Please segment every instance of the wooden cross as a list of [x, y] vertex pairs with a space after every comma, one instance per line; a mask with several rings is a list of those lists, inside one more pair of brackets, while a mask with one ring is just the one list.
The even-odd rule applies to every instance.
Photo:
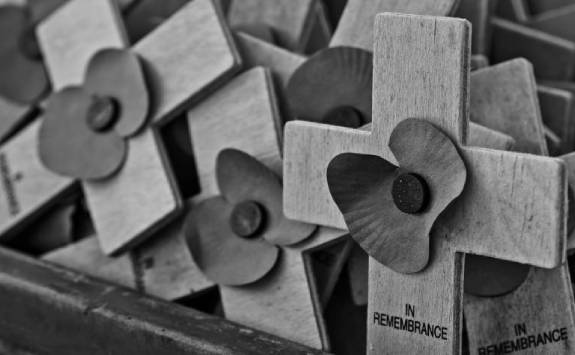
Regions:
[[267, 27], [268, 35], [259, 37], [264, 37], [291, 51], [299, 53], [312, 53], [326, 46], [331, 35], [331, 31], [323, 5], [320, 0], [278, 0], [274, 1], [260, 0], [232, 0], [228, 12], [228, 20], [232, 28], [254, 35], [258, 35], [263, 30], [261, 26]]
[[[431, 234], [432, 258], [423, 272], [407, 275], [398, 273], [370, 259], [368, 322], [368, 351], [375, 354], [420, 353], [458, 353], [460, 349], [462, 280], [464, 253], [472, 253], [549, 268], [558, 266], [564, 261], [565, 205], [565, 167], [557, 160], [521, 154], [465, 147], [461, 146], [460, 151], [466, 162], [468, 180], [463, 193], [445, 213]], [[374, 76], [373, 125], [371, 132], [304, 122], [289, 122], [285, 132], [284, 197], [285, 214], [290, 218], [340, 228], [345, 228], [343, 216], [331, 198], [325, 176], [328, 164], [337, 155], [347, 152], [377, 155], [391, 162], [396, 162], [387, 145], [390, 133], [399, 122], [411, 117], [426, 119], [441, 129], [461, 145], [465, 145], [467, 137], [469, 26], [465, 20], [390, 14], [380, 14], [376, 19]]]
[[[221, 150], [231, 148], [240, 150], [257, 158], [281, 177], [282, 165], [280, 140], [281, 124], [270, 71], [257, 66], [240, 75], [188, 112], [188, 121], [201, 192], [193, 201], [199, 202], [218, 193], [215, 170], [217, 155]], [[283, 249], [279, 262], [268, 276], [250, 285], [238, 287], [219, 286], [226, 317], [236, 322], [259, 329], [317, 348], [329, 348], [320, 299], [331, 291], [319, 289], [309, 265], [311, 252], [345, 240], [346, 233], [328, 228], [322, 228], [307, 241]], [[339, 265], [339, 270], [332, 270], [329, 276], [337, 278], [343, 265]]]
[[[82, 185], [103, 251], [108, 254], [120, 252], [149, 236], [169, 221], [181, 207], [182, 202], [174, 189], [170, 169], [164, 160], [162, 146], [154, 126], [161, 125], [181, 111], [187, 105], [202, 98], [238, 69], [239, 58], [217, 7], [212, 0], [198, 0], [190, 3], [157, 29], [134, 45], [132, 50], [143, 60], [152, 97], [151, 127], [129, 140], [129, 152], [127, 160], [119, 173], [103, 181], [84, 181]], [[38, 34], [54, 89], [82, 83], [87, 62], [99, 50], [105, 48], [123, 48], [127, 45], [125, 32], [120, 21], [120, 14], [112, 1], [85, 2], [77, 0], [65, 5], [39, 27]]]
[[[496, 297], [479, 297], [466, 294], [464, 300], [465, 317], [471, 353], [488, 353], [498, 348], [509, 346], [518, 339], [527, 338], [525, 347], [519, 339], [520, 349], [543, 353], [568, 353], [572, 351], [575, 326], [575, 315], [571, 307], [573, 294], [567, 263], [557, 268], [549, 270], [538, 268], [521, 271], [526, 273], [524, 281], [510, 293]], [[513, 150], [540, 155], [547, 155], [543, 125], [538, 103], [537, 89], [531, 64], [523, 59], [515, 59], [471, 74], [471, 119], [515, 137], [516, 144]], [[498, 278], [507, 266], [499, 262], [496, 268], [490, 268], [485, 261], [474, 261], [486, 269], [484, 277]], [[555, 336], [553, 341], [540, 341], [536, 338], [541, 334], [544, 339], [545, 334]], [[535, 336], [535, 343], [529, 343], [529, 336]]]

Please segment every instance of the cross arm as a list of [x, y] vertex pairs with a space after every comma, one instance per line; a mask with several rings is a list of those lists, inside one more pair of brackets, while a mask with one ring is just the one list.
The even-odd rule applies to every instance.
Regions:
[[446, 235], [453, 236], [458, 251], [467, 252], [548, 268], [557, 267], [565, 261], [565, 242], [567, 206], [566, 199], [567, 179], [565, 166], [562, 160], [532, 155], [490, 150], [478, 148], [463, 148], [462, 152], [468, 168], [468, 181], [463, 193], [445, 213], [442, 218], [438, 232], [444, 227], [449, 231]]

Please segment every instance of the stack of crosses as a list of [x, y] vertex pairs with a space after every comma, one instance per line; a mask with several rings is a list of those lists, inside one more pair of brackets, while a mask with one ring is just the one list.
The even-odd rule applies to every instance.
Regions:
[[[373, 121], [371, 132], [303, 122], [288, 122], [285, 133], [284, 206], [287, 217], [303, 221], [340, 228], [346, 227], [343, 217], [330, 196], [326, 178], [326, 169], [332, 159], [342, 153], [371, 154], [396, 163], [387, 145], [391, 132], [398, 123], [408, 118], [418, 118], [428, 120], [448, 134], [458, 145], [467, 167], [468, 180], [463, 193], [438, 221], [431, 234], [431, 260], [423, 271], [413, 274], [397, 273], [370, 258], [368, 320], [368, 353], [459, 353], [461, 345], [462, 298], [464, 253], [478, 254], [548, 268], [559, 267], [565, 260], [566, 175], [564, 165], [558, 160], [523, 154], [465, 147], [468, 127], [469, 24], [463, 20], [404, 15], [383, 14], [378, 16], [376, 22], [374, 61]], [[430, 325], [435, 331], [426, 333], [396, 329], [397, 322], [407, 323], [410, 318], [415, 323]]]

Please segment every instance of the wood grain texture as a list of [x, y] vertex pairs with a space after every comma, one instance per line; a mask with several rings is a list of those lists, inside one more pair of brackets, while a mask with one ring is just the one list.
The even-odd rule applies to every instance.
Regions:
[[[409, 276], [395, 273], [371, 260], [368, 317], [368, 353], [457, 353], [460, 348], [462, 278], [463, 256], [460, 252], [468, 252], [550, 268], [560, 265], [564, 260], [565, 193], [566, 179], [564, 166], [558, 160], [523, 154], [487, 150], [479, 148], [461, 147], [468, 169], [468, 185], [462, 197], [438, 222], [438, 227], [431, 237], [434, 251], [429, 265], [423, 272]], [[301, 122], [288, 123], [286, 129], [284, 177], [284, 207], [288, 217], [308, 222], [343, 228], [343, 219], [330, 197], [325, 181], [325, 168], [331, 159], [339, 153], [348, 152], [378, 155], [389, 161], [395, 161], [386, 145], [391, 131], [399, 121], [408, 117], [427, 118], [461, 144], [465, 144], [467, 133], [467, 55], [469, 35], [467, 23], [463, 20], [385, 14], [377, 16], [374, 87], [374, 118], [372, 132]], [[374, 311], [403, 317], [406, 303], [415, 306], [415, 319], [446, 328], [447, 340], [443, 341], [378, 325], [374, 318]]]
[[243, 61], [244, 66], [247, 70], [257, 66], [264, 67], [270, 69], [275, 78], [277, 78], [281, 88], [285, 87], [289, 79], [293, 73], [305, 60], [304, 56], [294, 53], [261, 40], [244, 33], [236, 33], [237, 42]]
[[136, 274], [131, 258], [127, 255], [123, 255], [116, 257], [107, 256], [102, 253], [97, 237], [90, 237], [53, 251], [42, 256], [42, 259], [78, 272], [107, 281], [120, 286], [136, 289], [138, 284]]
[[[213, 0], [198, 0], [190, 3], [150, 34], [135, 45], [134, 50], [143, 60], [150, 84], [154, 108], [151, 114], [154, 123], [171, 118], [182, 111], [191, 99], [198, 99], [209, 93], [222, 81], [238, 69], [239, 60], [237, 52], [229, 40], [230, 35]], [[104, 180], [87, 182], [83, 184], [89, 206], [105, 254], [118, 253], [140, 242], [168, 223], [182, 205], [175, 188], [175, 181], [166, 162], [164, 149], [153, 127], [130, 139], [128, 157], [120, 173]], [[66, 36], [73, 29], [80, 14], [90, 13], [91, 18], [108, 18], [106, 28], [116, 36], [104, 32], [101, 39], [94, 42], [103, 47], [114, 45], [115, 38], [126, 40], [121, 22], [116, 21], [119, 17], [117, 9], [107, 0], [108, 6], [87, 9], [77, 0], [57, 12], [39, 28], [40, 38], [47, 43], [57, 43], [65, 38], [66, 48], [81, 48], [72, 50], [74, 57], [67, 59], [69, 54], [64, 50], [57, 51], [60, 47], [49, 45], [51, 61], [47, 65], [53, 77], [63, 76], [62, 82], [71, 84], [66, 65], [74, 59], [78, 61], [74, 66], [83, 68], [86, 64], [83, 59], [87, 59], [97, 50], [92, 46], [86, 49], [84, 43], [92, 40], [93, 33], [76, 33], [72, 36]], [[87, 51], [87, 55], [77, 56], [78, 51]], [[181, 38], [188, 38], [182, 46]], [[195, 27], [200, 25], [201, 31]]]
[[568, 153], [575, 149], [575, 99], [572, 92], [542, 85], [539, 85], [537, 89], [540, 106], [544, 125], [549, 128], [552, 132], [558, 136], [560, 145], [553, 152], [550, 147], [551, 155], [556, 155]]
[[308, 42], [317, 13], [316, 4], [317, 0], [278, 0], [274, 1], [260, 0], [233, 0], [228, 11], [228, 20], [231, 26], [235, 26], [243, 24], [258, 23], [264, 24], [271, 27], [274, 31], [274, 35], [279, 45], [292, 51], [303, 53]]
[[506, 134], [514, 138], [516, 142], [514, 150], [527, 153], [547, 155], [547, 147], [544, 138], [543, 127], [536, 86], [532, 65], [524, 59], [516, 59], [473, 72], [471, 76], [470, 111], [470, 119], [475, 122]]
[[283, 248], [279, 261], [268, 275], [254, 284], [241, 287], [231, 287], [221, 286], [220, 291], [226, 318], [235, 322], [280, 336], [293, 341], [318, 349], [329, 351], [329, 342], [327, 338], [324, 319], [322, 313], [323, 307], [319, 300], [319, 291], [316, 284], [310, 280], [309, 272], [306, 268], [306, 252], [340, 241], [348, 235], [344, 231], [321, 227], [311, 239], [292, 247]]
[[453, 17], [460, 17], [465, 18], [471, 22], [473, 30], [472, 31], [472, 54], [487, 54], [490, 46], [490, 23], [491, 11], [493, 0], [461, 0]]
[[142, 293], [171, 301], [203, 291], [215, 285], [206, 279], [193, 261], [183, 234], [181, 220], [178, 220], [162, 230], [130, 252], [115, 256], [108, 256], [103, 253], [96, 237], [90, 237], [45, 254], [42, 259], [117, 285], [135, 289]]
[[127, 46], [127, 36], [121, 22], [121, 17], [115, 1], [109, 0], [84, 2], [80, 0], [75, 0], [67, 3], [54, 12], [49, 18], [37, 27], [37, 36], [52, 85], [53, 90], [59, 90], [66, 86], [73, 85], [78, 85], [83, 82], [87, 64], [93, 55], [100, 50], [106, 48], [123, 48]]
[[534, 65], [535, 74], [538, 79], [549, 80], [570, 80], [574, 78], [575, 64], [575, 43], [563, 39], [519, 24], [516, 24], [506, 20], [494, 18], [492, 22], [493, 35], [492, 39], [491, 56], [492, 62], [496, 63], [522, 57], [530, 61]]
[[0, 231], [1, 239], [14, 237], [18, 230], [33, 221], [35, 217], [43, 213], [62, 197], [78, 190], [75, 180], [57, 175], [46, 169], [39, 159], [36, 146], [38, 131], [41, 120], [37, 120], [24, 129], [21, 133], [9, 140], [0, 147], [0, 168], [2, 192], [2, 200], [0, 200]]
[[188, 111], [188, 121], [201, 192], [194, 200], [199, 201], [219, 193], [215, 176], [216, 158], [219, 152], [226, 148], [232, 148], [240, 150], [251, 155], [269, 167], [281, 177], [282, 165], [279, 140], [280, 124], [279, 113], [270, 71], [260, 67], [252, 69], [235, 78], [216, 93]]
[[575, 21], [575, 3], [571, 2], [569, 6], [562, 7], [545, 12], [535, 17], [529, 22], [529, 26], [548, 33], [565, 39], [571, 41], [575, 41], [575, 31], [573, 24]]
[[[574, 345], [572, 338], [575, 328], [573, 308], [573, 294], [567, 264], [551, 270], [532, 268], [527, 278], [519, 288], [508, 294], [498, 297], [484, 298], [465, 295], [464, 300], [465, 317], [471, 353], [479, 353], [480, 349], [524, 336], [540, 334], [564, 327], [569, 340], [530, 349], [530, 353], [542, 354], [553, 353], [571, 353]], [[519, 92], [523, 86], [524, 95], [515, 96], [515, 99], [504, 99], [510, 95], [500, 92], [499, 95], [503, 99], [500, 105], [507, 108], [509, 112], [496, 121], [505, 125], [504, 129], [520, 143], [514, 149], [534, 154], [547, 155], [545, 138], [541, 132], [542, 120], [536, 98], [537, 93], [533, 82], [531, 70], [522, 70], [523, 73], [517, 72], [513, 75], [501, 73], [495, 75], [490, 81], [494, 87], [507, 87], [506, 91]], [[528, 330], [525, 334], [518, 334], [513, 325], [525, 323]], [[507, 76], [516, 78], [518, 85], [514, 88], [507, 84], [509, 80], [496, 80]], [[528, 64], [523, 63], [524, 68], [531, 69]], [[505, 66], [501, 63], [498, 67]]]
[[346, 46], [357, 47], [372, 52], [374, 48], [373, 35], [374, 21], [375, 17], [378, 13], [387, 12], [406, 13], [420, 15], [446, 16], [454, 12], [459, 1], [455, 0], [353, 0], [348, 0], [347, 4], [330, 43], [330, 47], [339, 46]]
[[215, 286], [213, 282], [206, 279], [193, 260], [182, 229], [182, 220], [180, 218], [162, 230], [138, 247], [132, 253], [132, 260], [138, 273], [140, 290], [146, 294], [166, 300], [172, 301], [204, 291]]
[[156, 29], [134, 45], [133, 49], [143, 60], [152, 97], [153, 106], [150, 119], [155, 123], [163, 123], [180, 113], [184, 108], [204, 98], [230, 78], [239, 70], [240, 58], [229, 30], [218, 7], [213, 0], [195, 0], [186, 5]]
[[140, 354], [144, 355], [173, 354], [243, 354], [247, 355], [320, 354], [319, 351], [252, 329], [234, 324], [225, 320], [153, 298], [149, 298], [122, 288], [114, 287], [107, 283], [2, 249], [0, 253], [0, 302], [11, 307], [0, 307], [0, 338], [34, 353], [75, 354]]
[[483, 147], [500, 150], [511, 150], [515, 145], [515, 140], [511, 136], [475, 123], [470, 122], [469, 129], [468, 146], [475, 147]]

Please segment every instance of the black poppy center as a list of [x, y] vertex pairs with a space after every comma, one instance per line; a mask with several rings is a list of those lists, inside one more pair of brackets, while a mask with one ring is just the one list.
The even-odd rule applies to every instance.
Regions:
[[397, 208], [403, 212], [409, 214], [416, 214], [422, 212], [428, 205], [430, 197], [429, 189], [427, 183], [420, 175], [413, 173], [402, 173], [395, 178], [392, 187], [392, 194], [393, 200]]
[[333, 109], [326, 114], [323, 118], [322, 122], [329, 124], [343, 127], [354, 128], [358, 128], [362, 126], [363, 119], [361, 114], [358, 110], [351, 106], [341, 106]]
[[238, 236], [242, 238], [254, 238], [261, 232], [265, 224], [266, 216], [263, 206], [254, 201], [247, 201], [237, 204], [233, 209], [229, 221], [232, 231]]
[[120, 108], [118, 101], [111, 97], [105, 96], [93, 96], [91, 104], [88, 110], [87, 118], [87, 123], [90, 128], [91, 129], [96, 132], [103, 132], [112, 128], [119, 118]]
[[30, 26], [22, 33], [19, 39], [20, 49], [23, 54], [28, 58], [35, 61], [41, 61], [43, 56], [36, 35], [34, 26]]

